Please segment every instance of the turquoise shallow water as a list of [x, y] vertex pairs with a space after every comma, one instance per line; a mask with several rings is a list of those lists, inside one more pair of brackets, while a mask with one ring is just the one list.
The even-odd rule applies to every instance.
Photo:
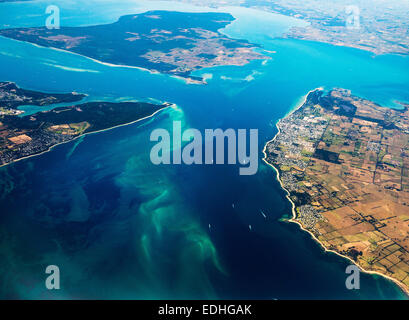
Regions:
[[[238, 19], [222, 32], [234, 37], [245, 38], [277, 53], [269, 53], [272, 59], [266, 62], [256, 61], [244, 67], [219, 67], [202, 70], [196, 74], [207, 74], [209, 85], [187, 85], [181, 80], [133, 69], [109, 67], [79, 56], [0, 38], [0, 80], [15, 81], [22, 87], [51, 92], [77, 91], [89, 94], [87, 99], [172, 101], [179, 107], [169, 109], [146, 121], [89, 136], [57, 147], [50, 152], [0, 169], [0, 296], [7, 298], [195, 298], [340, 298], [363, 299], [403, 298], [402, 293], [391, 282], [376, 276], [362, 275], [361, 291], [347, 291], [344, 286], [346, 261], [332, 254], [327, 254], [295, 225], [278, 221], [291, 212], [272, 170], [261, 163], [258, 175], [241, 178], [235, 166], [153, 166], [149, 159], [150, 148], [149, 135], [154, 128], [171, 128], [173, 120], [180, 120], [185, 128], [259, 128], [260, 158], [262, 146], [275, 135], [274, 123], [283, 116], [310, 90], [319, 86], [347, 88], [358, 94], [390, 107], [395, 107], [394, 100], [409, 101], [409, 58], [397, 56], [376, 56], [362, 51], [312, 42], [277, 39], [278, 34], [298, 21], [252, 11], [246, 14], [245, 9], [228, 8]], [[123, 14], [153, 9], [176, 8], [170, 3], [122, 1], [120, 5], [107, 1], [89, 2], [61, 1], [62, 22], [72, 25], [110, 23]], [[41, 25], [47, 1], [0, 5], [0, 21], [11, 26]], [[44, 290], [45, 267], [50, 264], [61, 266], [61, 290], [56, 293]], [[179, 10], [204, 10], [177, 4]], [[260, 213], [260, 208], [269, 216], [266, 221]], [[262, 30], [257, 26], [261, 18], [264, 24]]]

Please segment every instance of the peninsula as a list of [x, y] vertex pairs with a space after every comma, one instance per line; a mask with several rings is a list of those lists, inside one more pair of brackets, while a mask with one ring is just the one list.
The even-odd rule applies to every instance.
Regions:
[[393, 280], [409, 295], [409, 112], [407, 107], [397, 110], [382, 107], [368, 100], [354, 96], [346, 89], [334, 89], [326, 93], [321, 88], [308, 93], [302, 106], [278, 122], [277, 126], [279, 131], [273, 140], [267, 143], [264, 150], [264, 161], [277, 170], [279, 180], [293, 206], [293, 221], [311, 234], [326, 249], [337, 253], [351, 260], [367, 272], [380, 274]]
[[28, 42], [45, 47], [50, 47], [60, 49], [82, 55], [104, 63], [146, 69], [152, 72], [159, 72], [185, 78], [190, 82], [201, 83], [205, 81], [201, 78], [190, 75], [193, 71], [201, 68], [228, 65], [244, 65], [254, 59], [271, 59], [253, 50], [259, 46], [251, 44], [245, 40], [231, 39], [218, 31], [234, 21], [233, 16], [227, 13], [192, 13], [161, 11], [150, 11], [145, 13], [123, 16], [116, 22], [111, 24], [81, 27], [62, 27], [58, 29], [47, 29], [46, 27], [20, 28], [0, 30], [0, 36]]
[[[283, 33], [282, 37], [287, 38], [322, 42], [340, 46], [352, 47], [371, 52], [377, 55], [384, 54], [394, 54], [409, 55], [409, 2], [398, 0], [356, 0], [352, 2], [348, 0], [327, 1], [319, 0], [209, 0], [190, 0], [189, 2], [199, 6], [207, 6], [221, 8], [228, 6], [241, 6], [276, 13], [305, 21], [309, 24], [304, 27], [294, 27]], [[183, 2], [184, 0], [176, 0]]]
[[20, 114], [24, 112], [17, 109], [19, 107], [25, 105], [48, 106], [52, 104], [63, 103], [73, 103], [81, 100], [86, 97], [86, 95], [73, 92], [72, 93], [60, 94], [56, 93], [50, 94], [19, 88], [14, 82], [0, 82], [0, 115], [15, 114]]
[[146, 118], [171, 105], [169, 102], [161, 105], [139, 102], [123, 102], [119, 103], [105, 102], [90, 102], [47, 110], [26, 116], [23, 111], [18, 110], [18, 106], [28, 104], [43, 106], [64, 102], [73, 102], [81, 100], [85, 95], [73, 93], [65, 94], [49, 94], [22, 89], [10, 82], [0, 82], [0, 166], [34, 155], [47, 151], [55, 145], [70, 141], [84, 134], [95, 132], [134, 122]]

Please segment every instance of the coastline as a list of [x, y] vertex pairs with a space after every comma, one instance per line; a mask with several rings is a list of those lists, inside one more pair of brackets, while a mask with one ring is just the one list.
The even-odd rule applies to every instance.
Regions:
[[[0, 169], [11, 164], [27, 159], [34, 157], [36, 157], [49, 152], [54, 148], [60, 145], [75, 141], [80, 138], [89, 135], [98, 133], [115, 129], [121, 127], [131, 125], [143, 120], [154, 117], [156, 114], [170, 107], [174, 107], [175, 105], [176, 104], [168, 103], [170, 104], [159, 109], [150, 115], [144, 117], [130, 122], [118, 125], [104, 129], [93, 131], [79, 135], [72, 139], [58, 143], [49, 147], [47, 150], [17, 159], [7, 163], [0, 165]], [[166, 104], [167, 102], [163, 103]]]
[[[323, 244], [312, 232], [304, 228], [304, 227], [300, 222], [296, 220], [296, 208], [295, 204], [290, 197], [290, 193], [284, 186], [281, 180], [280, 173], [278, 169], [273, 165], [267, 161], [267, 152], [266, 154], [267, 145], [275, 140], [281, 132], [279, 125], [280, 119], [275, 124], [278, 131], [274, 137], [270, 140], [266, 142], [263, 151], [263, 161], [269, 166], [275, 170], [276, 174], [276, 178], [280, 185], [282, 189], [286, 192], [286, 196], [287, 200], [291, 203], [292, 211], [292, 215], [291, 219], [285, 219], [286, 221], [297, 224], [301, 230], [306, 232], [323, 248], [325, 252], [333, 253], [339, 256], [348, 260], [358, 267], [361, 271], [368, 274], [377, 275], [381, 276], [395, 283], [403, 292], [406, 296], [407, 299], [409, 299], [409, 289], [397, 280], [389, 276], [377, 271], [367, 270], [360, 266], [359, 264], [349, 257], [338, 252], [327, 248]], [[323, 87], [320, 87], [309, 91], [306, 95], [301, 98], [302, 101], [287, 113], [284, 118], [290, 115], [301, 108], [306, 102], [309, 94], [317, 90], [323, 90]]]
[[[7, 39], [12, 41], [16, 41], [22, 43], [28, 44], [38, 48], [55, 50], [56, 51], [70, 54], [84, 58], [92, 61], [98, 64], [110, 67], [119, 68], [135, 69], [153, 74], [160, 75], [166, 75], [173, 78], [177, 79], [182, 80], [187, 84], [208, 84], [203, 78], [201, 81], [194, 79], [190, 77], [184, 77], [173, 74], [167, 73], [163, 73], [159, 71], [136, 66], [126, 65], [115, 64], [101, 61], [97, 59], [93, 58], [71, 51], [53, 47], [47, 47], [43, 46], [30, 42], [22, 40], [19, 40], [3, 36], [0, 35], [1, 38]], [[49, 66], [55, 67], [55, 66], [49, 63]]]
[[[59, 48], [42, 46], [35, 43], [30, 42], [22, 40], [18, 40], [0, 35], [0, 37], [9, 40], [27, 44], [31, 45], [37, 48], [54, 50], [60, 52], [66, 53], [81, 57], [94, 62], [101, 65], [116, 68], [121, 68], [134, 69], [138, 70], [152, 74], [159, 75], [168, 76], [175, 79], [183, 81], [186, 85], [207, 85], [208, 83], [205, 78], [197, 79], [190, 75], [185, 77], [175, 74], [162, 72], [157, 70], [147, 69], [147, 68], [129, 65], [117, 64], [106, 62], [84, 55], [71, 51]], [[204, 70], [208, 68], [218, 67], [216, 66], [209, 67], [204, 67], [197, 69], [191, 70], [190, 74], [196, 71]], [[240, 64], [229, 64], [225, 65], [217, 65], [222, 67], [227, 66], [243, 66]], [[56, 65], [51, 64], [47, 64], [48, 66], [58, 68]], [[264, 60], [269, 60], [272, 58], [268, 56]], [[93, 71], [85, 71], [88, 72], [95, 72]], [[252, 48], [253, 51], [256, 47]], [[267, 51], [269, 50], [261, 49]], [[276, 53], [275, 51], [272, 52]]]

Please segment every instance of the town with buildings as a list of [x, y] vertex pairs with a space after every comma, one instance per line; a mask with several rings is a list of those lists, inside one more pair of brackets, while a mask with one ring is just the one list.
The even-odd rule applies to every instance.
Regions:
[[294, 205], [294, 220], [313, 235], [326, 249], [335, 251], [353, 260], [365, 270], [377, 272], [392, 278], [407, 292], [409, 288], [409, 115], [408, 108], [398, 109], [384, 108], [372, 102], [352, 95], [348, 90], [336, 89], [326, 92], [322, 89], [316, 89], [308, 94], [303, 105], [286, 117], [278, 122], [279, 134], [265, 146], [265, 162], [277, 169], [282, 187], [288, 192], [288, 197]]

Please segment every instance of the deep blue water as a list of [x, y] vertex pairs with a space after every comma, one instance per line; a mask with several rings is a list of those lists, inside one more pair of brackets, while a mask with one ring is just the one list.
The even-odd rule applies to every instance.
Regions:
[[[11, 298], [274, 298], [323, 298], [380, 299], [403, 298], [402, 293], [394, 284], [378, 276], [362, 275], [360, 291], [345, 290], [345, 268], [349, 263], [340, 257], [327, 253], [296, 225], [280, 221], [282, 217], [290, 214], [290, 206], [275, 178], [275, 173], [261, 162], [261, 147], [276, 134], [274, 123], [283, 116], [310, 90], [320, 86], [346, 88], [357, 94], [390, 107], [395, 107], [394, 100], [409, 101], [409, 58], [391, 55], [375, 57], [367, 52], [312, 42], [275, 39], [285, 28], [299, 22], [279, 16], [228, 8], [239, 19], [223, 31], [233, 37], [243, 37], [275, 52], [267, 63], [257, 61], [243, 67], [220, 67], [203, 70], [197, 73], [211, 75], [208, 86], [187, 85], [183, 81], [134, 69], [108, 67], [79, 56], [0, 38], [0, 81], [16, 81], [21, 87], [52, 92], [76, 91], [89, 94], [88, 99], [170, 101], [178, 106], [143, 122], [92, 135], [54, 148], [51, 152], [0, 168], [0, 297]], [[181, 120], [184, 128], [259, 128], [260, 166], [256, 176], [240, 177], [236, 166], [154, 166], [149, 159], [151, 131], [156, 128], [171, 128], [174, 120]], [[170, 4], [118, 2], [86, 3], [78, 9], [72, 2], [61, 2], [63, 22], [72, 25], [107, 23], [126, 13], [143, 11], [149, 8], [167, 8]], [[0, 15], [4, 24], [15, 26], [41, 25], [43, 8], [49, 1], [34, 3], [1, 5]], [[45, 267], [52, 263], [61, 268], [61, 290], [50, 292], [44, 288]], [[266, 221], [260, 213], [260, 208], [269, 216]], [[264, 27], [258, 29], [260, 18]], [[200, 10], [189, 6], [186, 10]]]

